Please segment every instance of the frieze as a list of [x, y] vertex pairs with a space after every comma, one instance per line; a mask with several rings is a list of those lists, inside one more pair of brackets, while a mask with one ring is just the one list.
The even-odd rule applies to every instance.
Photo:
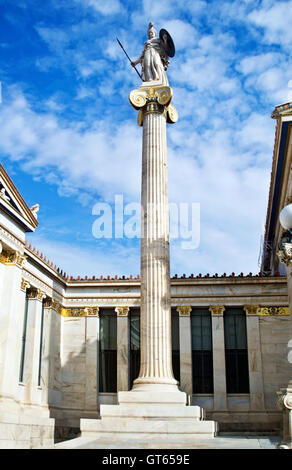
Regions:
[[87, 303], [91, 307], [116, 307], [118, 303], [118, 305], [122, 307], [131, 306], [133, 307], [140, 306], [140, 298], [126, 298], [114, 297], [108, 298], [102, 297], [100, 298], [97, 297], [93, 298], [84, 298], [68, 299], [64, 300], [64, 308], [80, 307], [84, 307]]
[[263, 316], [286, 316], [290, 315], [290, 311], [289, 307], [277, 306], [268, 306], [264, 307], [260, 307], [258, 310], [258, 315]]
[[16, 249], [20, 249], [21, 251], [24, 249], [25, 243], [18, 239], [11, 233], [5, 229], [3, 228], [5, 227], [0, 226], [0, 236], [1, 240], [2, 240], [8, 244], [12, 243], [14, 244]]

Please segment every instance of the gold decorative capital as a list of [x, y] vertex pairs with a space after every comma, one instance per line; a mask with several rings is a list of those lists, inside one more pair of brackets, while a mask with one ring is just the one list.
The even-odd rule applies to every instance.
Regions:
[[37, 289], [37, 299], [41, 301], [45, 298], [46, 298], [46, 296], [45, 291], [44, 293], [41, 289]]
[[243, 305], [244, 312], [245, 310], [246, 315], [257, 315], [258, 313], [258, 311], [260, 307], [259, 305], [245, 305], [244, 307]]
[[210, 311], [212, 315], [217, 316], [222, 316], [225, 310], [225, 306], [223, 305], [214, 305], [209, 307], [209, 311]]
[[178, 114], [171, 102], [173, 94], [172, 89], [168, 86], [159, 86], [157, 87], [141, 88], [137, 90], [132, 90], [129, 96], [129, 100], [134, 109], [139, 110], [138, 119], [138, 125], [141, 126], [143, 125], [143, 120], [144, 114], [153, 113], [165, 113], [166, 118], [168, 123], [175, 123], [178, 119]]
[[115, 308], [115, 312], [116, 312], [118, 316], [128, 316], [130, 309], [128, 306], [124, 306], [122, 307], [117, 307]]
[[21, 289], [22, 291], [26, 291], [29, 287], [30, 289], [30, 283], [23, 278], [21, 280]]
[[61, 314], [62, 310], [62, 307], [60, 303], [53, 299], [52, 300], [52, 305], [51, 305], [54, 310], [58, 313]]
[[191, 317], [190, 316], [192, 310], [192, 307], [190, 306], [178, 306], [177, 309], [176, 309], [179, 314], [179, 316], [187, 317]]
[[85, 317], [86, 315], [86, 308], [79, 308], [75, 307], [73, 308], [62, 308], [61, 311], [62, 316], [69, 317]]
[[84, 309], [87, 315], [90, 316], [95, 316], [99, 317], [99, 307], [88, 307]]
[[47, 308], [51, 308], [52, 306], [52, 299], [48, 297], [47, 296], [44, 300], [44, 307]]
[[16, 265], [20, 267], [24, 267], [23, 266], [26, 261], [27, 257], [22, 253], [18, 251], [9, 251], [3, 250], [1, 254], [0, 260], [3, 264], [10, 265]]

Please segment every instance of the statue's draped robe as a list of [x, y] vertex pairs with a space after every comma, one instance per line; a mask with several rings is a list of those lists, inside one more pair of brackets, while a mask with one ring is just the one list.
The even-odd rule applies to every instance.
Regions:
[[163, 85], [169, 85], [168, 81], [164, 67], [164, 63], [168, 63], [168, 59], [164, 50], [161, 43], [160, 39], [154, 38], [146, 41], [144, 45], [144, 50], [141, 57], [142, 73], [142, 80], [147, 82], [150, 81], [157, 80], [161, 81]]

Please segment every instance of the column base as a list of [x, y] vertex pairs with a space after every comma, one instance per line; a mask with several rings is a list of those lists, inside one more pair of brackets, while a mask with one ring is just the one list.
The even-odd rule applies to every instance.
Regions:
[[100, 405], [100, 420], [81, 419], [81, 437], [92, 440], [101, 438], [111, 440], [115, 444], [122, 445], [127, 439], [141, 443], [145, 439], [145, 446], [152, 438], [160, 446], [172, 448], [174, 442], [181, 443], [181, 447], [189, 445], [195, 438], [213, 438], [218, 434], [217, 422], [204, 420], [204, 410], [198, 406], [186, 406], [187, 395], [174, 386], [171, 391], [159, 388], [157, 384], [145, 384], [145, 389], [138, 391], [134, 389], [128, 392], [118, 392], [118, 405]]

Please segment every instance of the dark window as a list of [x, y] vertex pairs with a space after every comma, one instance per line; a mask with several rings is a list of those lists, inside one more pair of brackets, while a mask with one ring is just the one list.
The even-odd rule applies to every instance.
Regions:
[[140, 310], [132, 308], [130, 310], [130, 388], [132, 388], [134, 380], [138, 377], [140, 368]]
[[180, 361], [179, 340], [179, 315], [176, 309], [172, 309], [171, 312], [171, 316], [172, 338], [172, 361], [173, 373], [175, 378], [179, 383], [180, 381]]
[[192, 343], [192, 364], [193, 386], [193, 393], [213, 393], [213, 366], [212, 343], [212, 331], [211, 314], [208, 309], [193, 309], [191, 315]]
[[246, 324], [246, 316], [244, 312], [241, 308], [230, 308], [225, 310], [224, 317], [225, 349], [226, 367], [226, 377], [227, 393], [249, 393], [249, 383], [248, 360]]
[[113, 393], [117, 392], [117, 315], [113, 309], [100, 309], [100, 332], [99, 365], [99, 388], [100, 392], [109, 392]]

